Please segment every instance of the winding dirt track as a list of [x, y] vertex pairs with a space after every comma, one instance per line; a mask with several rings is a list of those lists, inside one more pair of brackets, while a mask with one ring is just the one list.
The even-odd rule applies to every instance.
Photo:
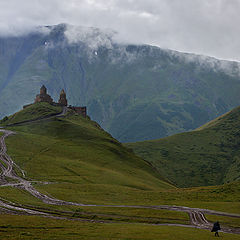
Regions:
[[[102, 205], [84, 204], [65, 201], [60, 200], [46, 195], [39, 192], [32, 185], [32, 181], [25, 180], [25, 172], [15, 163], [7, 153], [7, 148], [5, 142], [5, 138], [16, 133], [4, 129], [0, 129], [0, 132], [3, 132], [3, 135], [0, 139], [0, 167], [2, 171], [0, 175], [0, 186], [11, 186], [19, 188], [24, 190], [28, 192], [35, 197], [43, 201], [44, 203], [56, 205], [70, 205], [90, 207], [100, 207], [123, 208], [130, 208], [153, 209], [158, 210], [162, 209], [176, 211], [184, 212], [188, 213], [190, 220], [190, 225], [174, 224], [150, 224], [153, 225], [165, 225], [172, 226], [191, 227], [205, 229], [211, 229], [212, 225], [206, 218], [204, 214], [210, 214], [222, 216], [235, 217], [240, 218], [240, 215], [214, 211], [206, 209], [192, 208], [181, 206], [157, 205], [159, 206], [145, 206], [123, 205]], [[33, 215], [38, 215], [60, 219], [77, 220], [70, 217], [57, 217], [43, 211], [37, 210], [33, 210], [2, 199], [0, 199], [0, 210], [13, 214], [19, 213]], [[240, 234], [240, 228], [235, 228], [223, 227], [221, 232]], [[80, 221], [85, 221], [107, 223], [111, 223], [114, 221], [96, 220], [82, 220]], [[14, 167], [20, 171], [22, 176], [18, 176], [15, 171]]]

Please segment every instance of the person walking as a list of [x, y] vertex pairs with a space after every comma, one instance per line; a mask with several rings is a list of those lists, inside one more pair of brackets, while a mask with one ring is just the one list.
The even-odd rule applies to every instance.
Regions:
[[218, 236], [219, 237], [218, 231], [221, 229], [220, 226], [219, 222], [217, 222], [219, 221], [215, 222], [211, 231], [211, 232], [215, 232], [215, 236]]

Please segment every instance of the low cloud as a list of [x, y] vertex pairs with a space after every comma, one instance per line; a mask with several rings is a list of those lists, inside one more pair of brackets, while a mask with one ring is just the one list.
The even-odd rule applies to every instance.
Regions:
[[100, 46], [104, 46], [107, 48], [112, 48], [112, 39], [113, 37], [116, 33], [110, 29], [101, 29], [90, 27], [75, 26], [71, 25], [67, 25], [65, 32], [65, 35], [68, 40], [69, 43], [72, 44], [79, 42], [79, 41], [87, 43], [88, 47], [93, 50], [97, 50]]
[[[163, 0], [59, 0], [26, 0], [22, 1], [16, 0], [0, 0], [0, 35], [4, 36], [25, 34], [37, 26], [54, 25], [61, 23], [66, 23], [77, 26], [83, 26], [110, 29], [119, 33], [116, 37], [118, 41], [130, 43], [143, 43], [176, 50], [214, 56], [218, 58], [236, 60], [240, 60], [239, 54], [240, 50], [240, 33], [238, 28], [240, 21], [240, 1], [236, 0]], [[68, 29], [68, 38], [72, 41], [85, 36], [80, 36], [78, 32], [73, 29]]]

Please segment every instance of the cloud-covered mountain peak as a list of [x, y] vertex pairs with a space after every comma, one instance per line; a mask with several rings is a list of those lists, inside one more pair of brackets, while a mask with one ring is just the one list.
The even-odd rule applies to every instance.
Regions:
[[110, 29], [101, 29], [93, 27], [77, 26], [66, 24], [62, 23], [64, 24], [60, 24], [47, 28], [50, 28], [51, 32], [51, 34], [60, 34], [66, 38], [68, 44], [73, 45], [71, 44], [76, 44], [83, 43], [88, 47], [93, 50], [97, 50], [98, 48], [103, 46], [104, 47], [111, 49], [112, 48], [113, 40], [113, 36], [117, 33]]

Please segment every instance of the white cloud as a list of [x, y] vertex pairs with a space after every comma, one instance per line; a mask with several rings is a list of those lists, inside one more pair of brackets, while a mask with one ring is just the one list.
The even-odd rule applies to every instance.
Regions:
[[66, 32], [65, 30], [65, 35], [67, 38], [69, 43], [76, 43], [79, 41], [85, 42], [91, 50], [97, 50], [100, 46], [104, 46], [108, 48], [112, 48], [112, 38], [114, 34], [115, 33], [110, 30], [106, 29], [101, 30], [100, 32], [99, 29], [79, 26], [67, 25]]
[[0, 34], [3, 35], [15, 34], [13, 35], [21, 34], [31, 29], [35, 26], [50, 25], [61, 23], [68, 23], [74, 25], [90, 26], [102, 28], [110, 28], [120, 33], [119, 38], [125, 42], [138, 43], [145, 43], [159, 46], [165, 48], [175, 49], [181, 51], [192, 52], [214, 56], [220, 58], [240, 60], [240, 35], [238, 27], [240, 23], [240, 0], [143, 0], [21, 0], [0, 0]]

